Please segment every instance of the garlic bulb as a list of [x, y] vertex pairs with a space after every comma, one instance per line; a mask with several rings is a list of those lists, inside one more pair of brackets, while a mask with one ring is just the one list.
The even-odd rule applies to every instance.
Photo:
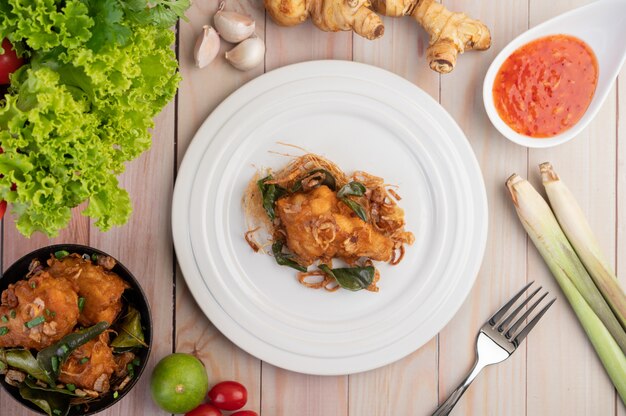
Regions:
[[198, 68], [203, 68], [210, 64], [218, 54], [220, 46], [220, 39], [215, 29], [207, 25], [203, 25], [203, 33], [198, 38], [195, 45], [194, 54], [195, 63]]
[[230, 11], [223, 11], [224, 4], [223, 1], [213, 19], [214, 20], [214, 24], [220, 36], [225, 40], [232, 43], [238, 43], [250, 37], [255, 32], [255, 21], [248, 16], [238, 13]]
[[255, 37], [253, 38], [249, 38], [245, 40], [226, 53], [225, 56], [226, 60], [237, 69], [244, 71], [250, 70], [263, 62], [265, 53], [265, 46], [262, 39]]

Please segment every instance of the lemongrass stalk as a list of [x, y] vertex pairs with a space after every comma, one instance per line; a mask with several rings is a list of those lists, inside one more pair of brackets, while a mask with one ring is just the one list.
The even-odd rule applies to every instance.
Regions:
[[575, 288], [611, 334], [623, 352], [626, 353], [626, 333], [616, 318], [576, 254], [559, 225], [547, 203], [532, 186], [529, 182], [517, 175], [513, 175], [508, 179], [506, 184], [509, 190], [518, 215], [523, 226], [559, 284], [562, 288], [567, 284], [566, 280], [572, 283]]
[[623, 403], [626, 404], [626, 357], [615, 340], [572, 283], [567, 279], [563, 279], [561, 287], [570, 304], [596, 352], [619, 395]]
[[[615, 317], [611, 315], [619, 330], [615, 333], [608, 329], [598, 312], [604, 310], [603, 315], [610, 309], [600, 294], [560, 228], [557, 221], [545, 200], [539, 195], [529, 182], [516, 175], [512, 175], [506, 183], [523, 226], [547, 264], [569, 302], [593, 346], [622, 401], [626, 404], [626, 357], [623, 346], [618, 343], [624, 332]], [[589, 283], [600, 299], [593, 295], [594, 300], [588, 300], [590, 293], [581, 292], [580, 287], [588, 287]]]
[[552, 209], [563, 231], [590, 275], [603, 296], [611, 308], [622, 327], [626, 329], [626, 295], [619, 283], [616, 276], [604, 255], [583, 212], [572, 193], [554, 171], [551, 164], [546, 162], [540, 165], [542, 180]]

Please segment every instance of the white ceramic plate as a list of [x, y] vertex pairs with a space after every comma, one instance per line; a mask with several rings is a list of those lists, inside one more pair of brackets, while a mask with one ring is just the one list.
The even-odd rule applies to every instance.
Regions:
[[[368, 370], [393, 362], [413, 352], [437, 334], [454, 315], [470, 291], [483, 258], [487, 229], [487, 203], [482, 175], [471, 148], [462, 131], [439, 104], [413, 84], [389, 72], [362, 64], [338, 61], [318, 61], [289, 66], [265, 74], [236, 91], [213, 112], [198, 131], [184, 158], [175, 188], [173, 204], [173, 236], [180, 267], [196, 301], [213, 324], [237, 345], [266, 362], [297, 372], [326, 375], [346, 374]], [[399, 186], [408, 229], [417, 237], [399, 266], [380, 265], [379, 293], [313, 290], [299, 284], [292, 269], [276, 265], [271, 256], [254, 253], [244, 240], [245, 224], [241, 201], [244, 189], [259, 167], [282, 168], [290, 159], [270, 151], [297, 154], [297, 150], [284, 147], [277, 142], [291, 143], [329, 158], [346, 171], [365, 170]]]

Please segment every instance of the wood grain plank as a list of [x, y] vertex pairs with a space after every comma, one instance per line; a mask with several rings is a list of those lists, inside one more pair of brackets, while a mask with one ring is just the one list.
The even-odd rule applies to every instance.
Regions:
[[[349, 391], [349, 410], [351, 416], [369, 416], [417, 415], [433, 410], [437, 405], [437, 363], [438, 345], [436, 336], [417, 351], [396, 363], [371, 371], [350, 376]], [[409, 80], [439, 101], [439, 76], [429, 68], [425, 58], [425, 51], [428, 44], [428, 36], [411, 18], [384, 18], [385, 35], [376, 41], [369, 41], [356, 35], [353, 38], [353, 60], [384, 68]]]
[[[304, 413], [308, 416], [348, 415], [348, 377], [319, 377], [290, 372], [263, 362], [262, 371], [262, 414], [272, 416], [287, 416]], [[286, 28], [278, 26], [267, 16], [266, 31], [266, 67], [267, 71], [289, 64], [318, 59], [352, 59], [352, 38], [350, 33], [327, 33], [320, 31], [312, 25], [310, 21], [295, 27]]]
[[[204, 24], [212, 24], [212, 17], [217, 10], [219, 2], [206, 0], [196, 0], [187, 13], [190, 22], [180, 22], [179, 47], [179, 59], [183, 80], [179, 91], [178, 104], [178, 140], [177, 144], [178, 164], [182, 161], [186, 149], [198, 128], [215, 107], [231, 93], [246, 82], [263, 73], [263, 64], [249, 72], [239, 72], [224, 60], [223, 53], [234, 46], [222, 41], [220, 54], [207, 68], [199, 69], [194, 66], [193, 53], [195, 42]], [[247, 409], [258, 411], [260, 407], [260, 361], [241, 350], [224, 337], [210, 322], [196, 304], [185, 283], [179, 268], [176, 269], [176, 331], [175, 350], [181, 352], [195, 352], [207, 368], [211, 384], [228, 379], [238, 380], [246, 386], [249, 394]], [[256, 32], [259, 37], [264, 37], [265, 14], [261, 2], [241, 0], [227, 2], [226, 10], [232, 10], [251, 15], [256, 20]]]
[[[616, 176], [617, 178], [616, 187], [617, 197], [616, 212], [617, 229], [615, 257], [616, 262], [615, 267], [616, 273], [622, 285], [622, 288], [626, 288], [626, 68], [623, 68], [619, 76], [617, 83], [617, 162]], [[621, 416], [626, 416], [626, 406], [616, 393], [616, 415]]]
[[291, 64], [306, 61], [324, 59], [335, 59], [350, 60], [352, 56], [352, 37], [350, 32], [340, 32], [332, 33], [320, 31], [312, 24], [310, 20], [295, 27], [282, 27], [275, 24], [268, 15], [266, 21], [266, 44], [267, 48], [266, 59], [266, 67], [267, 71]]
[[[86, 207], [86, 203], [79, 206], [72, 210], [72, 218], [67, 228], [61, 231], [57, 237], [53, 238], [49, 238], [40, 233], [36, 233], [29, 238], [25, 237], [18, 232], [14, 224], [14, 218], [9, 212], [3, 220], [2, 237], [0, 247], [0, 251], [2, 254], [2, 268], [3, 273], [13, 263], [23, 256], [34, 250], [48, 245], [55, 244], [66, 243], [89, 244], [89, 219], [79, 213]], [[19, 416], [32, 415], [33, 413], [16, 401], [2, 389], [0, 389], [0, 408], [3, 415]]]
[[[79, 214], [84, 205], [74, 210], [71, 225], [52, 240], [38, 233], [28, 240], [20, 236], [12, 225], [7, 222], [4, 231], [4, 241], [10, 243], [3, 246], [4, 265], [8, 265], [27, 252], [46, 245], [58, 243], [75, 243], [88, 245], [101, 249], [117, 258], [130, 269], [140, 282], [149, 299], [153, 316], [154, 345], [149, 365], [144, 376], [132, 392], [117, 404], [103, 412], [102, 415], [117, 415], [140, 414], [146, 410], [155, 415], [160, 412], [149, 399], [148, 382], [151, 370], [157, 359], [172, 351], [172, 290], [161, 290], [171, 287], [173, 272], [172, 247], [169, 220], [174, 158], [174, 103], [170, 103], [156, 119], [152, 149], [127, 165], [127, 170], [120, 178], [120, 185], [129, 191], [133, 204], [134, 212], [127, 225], [104, 233], [89, 225], [89, 219]], [[0, 395], [2, 414], [19, 415], [33, 414], [24, 410], [15, 402], [6, 400], [3, 391]], [[154, 305], [170, 305], [159, 308]]]
[[[536, 281], [559, 298], [546, 320], [537, 327], [527, 341], [528, 391], [528, 414], [550, 414], [554, 412], [582, 415], [612, 414], [614, 410], [614, 393], [611, 384], [568, 303], [534, 246], [529, 246], [528, 267], [528, 278]], [[536, 189], [543, 191], [537, 167], [540, 162], [551, 161], [558, 173], [577, 198], [604, 250], [613, 260], [615, 248], [615, 94], [611, 94], [605, 105], [592, 124], [573, 141], [557, 148], [539, 152], [531, 150], [529, 161], [529, 176]]]
[[408, 415], [430, 415], [437, 405], [438, 390], [437, 369], [438, 343], [436, 337], [414, 352], [401, 360], [376, 370], [349, 376], [349, 411], [351, 416], [385, 416]]
[[[527, 340], [528, 394], [528, 414], [609, 415], [615, 412], [615, 395], [610, 382], [568, 303], [533, 246], [529, 242], [528, 270], [529, 279], [535, 280], [560, 298], [548, 316]], [[613, 91], [591, 125], [571, 142], [555, 148], [542, 150], [534, 149], [529, 151], [529, 176], [536, 188], [542, 190], [537, 165], [545, 161], [551, 161], [559, 174], [577, 198], [604, 250], [613, 257], [615, 250], [615, 215], [616, 197], [615, 193], [616, 129], [616, 95]], [[546, 2], [531, 0], [529, 21], [532, 27], [551, 17], [590, 2], [585, 0], [571, 0]]]
[[[475, 340], [478, 329], [490, 315], [526, 282], [526, 245], [525, 238], [505, 193], [504, 182], [512, 172], [526, 173], [526, 149], [511, 143], [500, 135], [487, 119], [482, 100], [482, 86], [484, 75], [490, 63], [501, 48], [527, 27], [527, 4], [525, 0], [505, 1], [456, 0], [443, 2], [452, 10], [461, 10], [474, 17], [481, 19], [492, 29], [493, 44], [490, 50], [483, 52], [471, 52], [460, 57], [454, 72], [441, 78], [441, 102], [464, 130], [476, 154], [484, 176], [489, 205], [489, 231], [486, 251], [481, 270], [470, 296], [455, 317], [440, 334], [439, 367], [439, 379], [440, 401], [444, 400], [459, 383], [471, 366], [475, 357]], [[485, 370], [471, 386], [455, 410], [458, 415], [525, 415], [525, 355], [523, 349], [505, 362]]]
[[[179, 28], [179, 50], [180, 72], [183, 78], [179, 91], [178, 106], [178, 141], [177, 152], [179, 165], [184, 156], [185, 150], [198, 129], [210, 113], [229, 95], [243, 84], [263, 73], [263, 64], [250, 71], [242, 72], [231, 66], [224, 58], [224, 53], [235, 46], [222, 40], [220, 51], [217, 58], [207, 67], [200, 69], [196, 68], [193, 59], [194, 48], [197, 37], [201, 34], [203, 25], [207, 24], [212, 25], [212, 18], [217, 10], [219, 2], [207, 0], [196, 0], [186, 14], [190, 22], [181, 21]], [[226, 9], [248, 14], [254, 18], [256, 23], [256, 34], [263, 39], [264, 31], [265, 14], [262, 3], [251, 0], [228, 1]]]
[[170, 221], [171, 190], [173, 186], [175, 105], [172, 101], [156, 119], [156, 124], [152, 139], [152, 148], [127, 166], [126, 172], [120, 176], [120, 185], [129, 191], [133, 205], [133, 214], [126, 226], [103, 233], [92, 226], [90, 233], [90, 245], [100, 249], [114, 256], [130, 270], [139, 281], [150, 303], [153, 323], [153, 346], [150, 359], [144, 375], [132, 391], [122, 401], [102, 413], [106, 416], [110, 415], [167, 414], [156, 406], [150, 398], [149, 385], [150, 375], [154, 366], [160, 358], [172, 352], [173, 302], [173, 260]]
[[386, 69], [412, 82], [431, 95], [434, 99], [439, 100], [439, 75], [429, 68], [425, 54], [429, 39], [425, 31], [410, 17], [394, 18], [382, 16], [385, 27], [385, 33], [383, 37], [372, 41], [363, 38], [355, 34], [353, 38], [353, 60]]
[[29, 238], [23, 236], [16, 229], [13, 216], [9, 214], [3, 221], [4, 225], [3, 230], [3, 244], [2, 248], [3, 256], [3, 270], [5, 270], [15, 261], [32, 250], [48, 245], [72, 242], [79, 244], [88, 244], [89, 236], [89, 218], [80, 214], [86, 207], [86, 202], [72, 210], [72, 218], [67, 228], [60, 231], [58, 236], [50, 239], [41, 233], [35, 233]]
[[[36, 233], [29, 239], [23, 236], [16, 230], [13, 217], [9, 215], [3, 219], [2, 245], [0, 247], [2, 251], [2, 271], [4, 272], [14, 262], [24, 255], [38, 248], [53, 244], [70, 242], [81, 244], [88, 244], [89, 232], [89, 219], [79, 214], [85, 206], [81, 205], [73, 210], [73, 215], [68, 228], [60, 232], [58, 237], [51, 239], [40, 233]], [[20, 416], [33, 415], [34, 413], [27, 409], [5, 392], [4, 389], [0, 389], [0, 407], [2, 415]]]
[[347, 415], [348, 399], [348, 377], [327, 377], [313, 376], [291, 372], [268, 364], [264, 362], [262, 374], [262, 401], [261, 416], [281, 416], [304, 415], [308, 416]]

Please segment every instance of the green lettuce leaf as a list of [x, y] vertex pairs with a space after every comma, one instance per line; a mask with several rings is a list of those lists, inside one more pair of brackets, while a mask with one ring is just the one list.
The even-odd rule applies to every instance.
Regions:
[[180, 17], [185, 19], [184, 13], [191, 5], [191, 0], [129, 0], [122, 2], [127, 18], [134, 23], [143, 24], [151, 24], [163, 28], [168, 28], [174, 25]]
[[126, 19], [118, 0], [9, 0], [0, 6], [0, 36], [6, 35], [13, 43], [26, 45], [30, 61], [13, 75], [9, 92], [0, 103], [0, 146], [5, 150], [0, 156], [0, 199], [9, 202], [18, 230], [27, 237], [38, 231], [54, 237], [69, 222], [73, 208], [88, 200], [84, 214], [94, 219], [95, 225], [104, 231], [127, 222], [132, 210], [129, 194], [120, 187], [116, 176], [124, 171], [126, 163], [136, 158], [150, 147], [153, 119], [174, 96], [180, 79], [175, 53], [171, 47], [175, 38], [174, 33], [155, 24], [142, 24]]
[[27, 53], [27, 49], [20, 45], [25, 45], [32, 50], [48, 50], [60, 45], [69, 48], [79, 47], [91, 37], [91, 28], [94, 24], [93, 20], [87, 14], [88, 8], [80, 0], [2, 0], [0, 8], [0, 39], [7, 37], [15, 47], [18, 54], [23, 55]]
[[122, 23], [124, 12], [120, 4], [119, 0], [83, 0], [89, 10], [89, 14], [95, 22], [90, 40], [88, 41], [87, 46], [96, 52], [100, 51], [105, 45], [116, 44], [124, 46], [131, 34], [130, 29]]

